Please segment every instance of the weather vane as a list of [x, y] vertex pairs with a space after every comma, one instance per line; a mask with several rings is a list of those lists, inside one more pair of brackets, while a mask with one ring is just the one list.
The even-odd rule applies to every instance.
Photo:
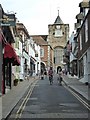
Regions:
[[58, 17], [59, 15], [59, 11], [60, 7], [57, 7], [58, 13]]

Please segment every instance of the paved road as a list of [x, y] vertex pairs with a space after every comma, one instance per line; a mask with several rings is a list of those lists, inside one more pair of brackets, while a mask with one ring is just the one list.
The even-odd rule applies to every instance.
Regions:
[[64, 118], [62, 119], [64, 120], [68, 118], [70, 120], [72, 120], [76, 118], [76, 120], [79, 118], [82, 120], [87, 120], [88, 116], [88, 111], [83, 104], [79, 101], [65, 88], [64, 83], [63, 86], [59, 86], [57, 82], [56, 78], [54, 78], [54, 82], [53, 85], [50, 85], [48, 79], [43, 80], [39, 80], [37, 83], [33, 84], [30, 90], [27, 95], [27, 96], [25, 95], [18, 104], [12, 112], [11, 116], [7, 119], [13, 118], [17, 118], [19, 117], [24, 119], [29, 118], [29, 119], [36, 118], [56, 118], [54, 119], [58, 118], [61, 120], [60, 118]]

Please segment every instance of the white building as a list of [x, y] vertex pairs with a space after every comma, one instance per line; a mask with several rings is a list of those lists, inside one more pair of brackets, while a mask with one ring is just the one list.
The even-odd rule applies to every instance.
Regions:
[[32, 76], [39, 74], [40, 70], [40, 61], [41, 63], [40, 54], [40, 46], [34, 42], [33, 38], [31, 36], [30, 39], [30, 44], [29, 48], [30, 62], [30, 67], [31, 75], [34, 75]]

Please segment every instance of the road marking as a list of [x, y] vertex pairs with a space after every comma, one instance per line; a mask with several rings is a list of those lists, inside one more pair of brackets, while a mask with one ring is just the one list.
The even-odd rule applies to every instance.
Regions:
[[69, 90], [67, 91], [69, 91], [81, 102], [89, 111], [90, 109], [90, 105], [86, 102], [78, 95], [69, 88], [65, 86], [63, 86]]
[[28, 101], [32, 93], [35, 86], [38, 81], [37, 79], [31, 86], [31, 87], [23, 101], [21, 105], [16, 113], [15, 119], [20, 118], [24, 109], [25, 109], [26, 104]]
[[39, 98], [33, 97], [31, 98], [29, 99], [31, 100], [37, 100]]

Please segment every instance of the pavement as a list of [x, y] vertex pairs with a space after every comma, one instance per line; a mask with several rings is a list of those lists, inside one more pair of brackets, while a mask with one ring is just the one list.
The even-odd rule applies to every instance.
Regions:
[[[37, 78], [38, 77], [33, 77], [35, 78], [30, 78], [29, 82], [28, 80], [25, 80], [21, 82], [16, 86], [15, 86], [6, 94], [1, 97], [0, 98], [0, 103], [1, 104], [3, 105], [2, 106], [2, 107], [1, 109], [1, 105], [0, 105], [0, 120], [3, 118], [6, 118], [10, 113], [22, 97], [30, 86]], [[65, 75], [63, 75], [63, 80], [65, 84], [73, 90], [77, 92], [79, 94], [83, 96], [86, 100], [90, 102], [90, 95], [89, 97], [90, 88], [83, 83], [81, 82], [76, 78]], [[1, 113], [2, 111], [2, 115]]]
[[87, 101], [88, 101], [89, 104], [90, 102], [90, 87], [88, 87], [88, 84], [87, 86], [84, 82], [83, 84], [81, 81], [80, 82], [78, 78], [70, 76], [71, 75], [63, 75], [63, 80], [66, 85], [74, 91], [80, 95]]
[[3, 95], [1, 99], [2, 99], [2, 115], [1, 115], [3, 119], [7, 117], [16, 105], [25, 93], [29, 88], [32, 83], [36, 80], [37, 80], [37, 77], [32, 77], [28, 80], [25, 80], [21, 82], [16, 86], [13, 86], [12, 88], [7, 94]]

